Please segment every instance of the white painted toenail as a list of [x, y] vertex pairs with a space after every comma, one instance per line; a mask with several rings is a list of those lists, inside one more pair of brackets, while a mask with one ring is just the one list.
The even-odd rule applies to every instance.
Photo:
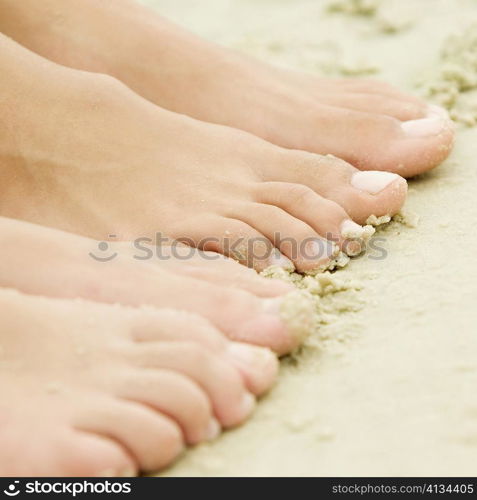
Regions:
[[428, 137], [438, 135], [443, 132], [446, 126], [446, 122], [440, 115], [432, 114], [427, 118], [407, 121], [402, 123], [401, 126], [406, 135], [413, 137]]
[[430, 117], [434, 116], [438, 116], [445, 120], [450, 120], [450, 116], [447, 110], [444, 108], [440, 106], [434, 105], [429, 105], [428, 108], [428, 116]]
[[247, 344], [242, 344], [238, 342], [231, 342], [228, 347], [228, 354], [237, 362], [242, 365], [245, 365], [253, 369], [263, 369], [263, 367], [275, 361], [275, 356], [267, 349], [259, 347], [251, 346]]
[[351, 220], [345, 220], [341, 226], [341, 234], [343, 238], [348, 239], [360, 239], [364, 237], [366, 231], [364, 227], [358, 224]]
[[206, 433], [206, 440], [208, 441], [212, 441], [214, 440], [220, 435], [221, 431], [221, 427], [218, 421], [214, 418], [212, 418], [208, 426]]
[[244, 416], [246, 416], [250, 415], [253, 411], [255, 407], [256, 403], [255, 397], [251, 394], [249, 393], [245, 393], [245, 394], [242, 401], [242, 411]]
[[352, 186], [360, 190], [365, 191], [370, 194], [375, 195], [382, 191], [393, 182], [401, 176], [393, 173], [381, 171], [364, 171], [355, 173], [352, 178], [351, 181]]
[[276, 266], [284, 269], [288, 271], [294, 271], [295, 269], [294, 265], [291, 260], [290, 260], [285, 256], [277, 249], [274, 250], [269, 258], [268, 262], [269, 266]]

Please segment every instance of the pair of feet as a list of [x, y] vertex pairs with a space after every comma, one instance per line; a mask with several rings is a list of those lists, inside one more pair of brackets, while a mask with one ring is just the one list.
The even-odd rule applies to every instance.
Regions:
[[[0, 382], [3, 402], [0, 406], [0, 473], [4, 476], [118, 476], [158, 470], [173, 461], [187, 446], [214, 439], [224, 429], [241, 424], [253, 411], [256, 398], [269, 390], [276, 380], [278, 366], [277, 357], [269, 348], [282, 355], [297, 346], [309, 327], [311, 312], [289, 285], [260, 278], [255, 272], [229, 259], [207, 261], [200, 255], [183, 260], [134, 262], [128, 248], [118, 248], [117, 257], [106, 265], [88, 257], [96, 242], [80, 236], [0, 217], [0, 241], [3, 256], [0, 265]], [[284, 314], [298, 299], [301, 310], [292, 316]]]
[[[66, 230], [102, 240], [113, 234], [119, 240], [153, 239], [158, 231], [174, 239], [184, 238], [190, 245], [226, 254], [261, 271], [273, 262], [307, 272], [327, 265], [334, 257], [338, 248], [325, 242], [330, 239], [343, 249], [347, 233], [363, 234], [355, 224], [363, 225], [370, 215], [394, 215], [404, 203], [407, 185], [403, 177], [420, 173], [439, 164], [449, 153], [453, 138], [452, 126], [445, 112], [383, 84], [363, 81], [328, 81], [263, 65], [198, 39], [130, 1], [107, 2], [62, 0], [27, 1], [0, 0], [0, 30], [50, 59], [44, 59], [2, 37], [1, 44], [7, 78], [1, 82], [6, 112], [2, 119], [6, 133], [2, 135], [2, 171], [0, 214]], [[108, 73], [118, 79], [53, 64], [51, 60], [84, 70]]]
[[[326, 81], [265, 66], [198, 40], [131, 2], [0, 0], [0, 30], [49, 59], [45, 60], [1, 36], [2, 106], [0, 214], [100, 239], [112, 234], [124, 241], [146, 238], [153, 242], [157, 231], [200, 248], [224, 253], [261, 271], [272, 263], [311, 272], [330, 262], [350, 234], [359, 242], [369, 215], [393, 215], [404, 203], [407, 182], [399, 175], [414, 175], [437, 165], [448, 155], [454, 137], [446, 114], [381, 83], [352, 81]], [[281, 355], [296, 346], [304, 332], [279, 317], [289, 287], [265, 282], [233, 262], [195, 260], [133, 263], [126, 251], [110, 264], [95, 263], [88, 257], [92, 241], [1, 219], [5, 234], [15, 233], [2, 248], [15, 241], [16, 266], [3, 266], [1, 285], [54, 299], [27, 298], [11, 292], [2, 292], [1, 336], [6, 369], [0, 372], [14, 404], [1, 410], [2, 473], [97, 475], [156, 469], [170, 462], [186, 443], [195, 444], [245, 420], [253, 405], [253, 398], [270, 388], [276, 375], [276, 359], [268, 350], [235, 343], [239, 341], [271, 348]], [[44, 411], [26, 461], [15, 454], [26, 428], [38, 421], [38, 407]], [[135, 309], [62, 301], [77, 297], [96, 302], [118, 303]], [[28, 271], [29, 251], [41, 265], [34, 276]]]

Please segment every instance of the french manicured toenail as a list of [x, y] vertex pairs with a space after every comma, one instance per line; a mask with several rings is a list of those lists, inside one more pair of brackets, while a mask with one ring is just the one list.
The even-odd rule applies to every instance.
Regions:
[[358, 239], [363, 238], [366, 231], [364, 227], [358, 224], [351, 220], [345, 220], [341, 225], [341, 236], [346, 239]]
[[432, 114], [429, 117], [421, 119], [407, 121], [402, 123], [401, 126], [405, 134], [410, 137], [428, 137], [437, 135], [441, 133], [445, 129], [446, 123], [444, 119], [440, 115]]
[[428, 115], [429, 117], [434, 116], [438, 116], [445, 120], [450, 120], [450, 116], [447, 110], [444, 108], [440, 106], [434, 105], [428, 105]]
[[212, 441], [214, 440], [220, 435], [221, 431], [221, 427], [218, 421], [214, 418], [212, 418], [209, 423], [206, 433], [206, 440], [208, 441]]
[[241, 408], [244, 416], [246, 416], [250, 415], [253, 411], [256, 405], [256, 401], [254, 396], [251, 394], [247, 392], [248, 393], [245, 393], [243, 398]]
[[231, 342], [228, 348], [228, 354], [237, 362], [242, 365], [246, 365], [254, 369], [263, 369], [263, 367], [275, 361], [275, 356], [268, 349], [259, 347], [251, 346], [247, 344], [243, 344], [236, 342]]
[[354, 174], [351, 180], [352, 186], [360, 190], [365, 191], [370, 194], [375, 195], [382, 191], [393, 182], [401, 176], [393, 173], [381, 171], [362, 171]]
[[269, 266], [276, 266], [284, 269], [288, 271], [294, 271], [295, 268], [293, 263], [277, 249], [275, 249], [270, 256], [268, 262]]
[[451, 118], [448, 111], [444, 108], [436, 105], [428, 105], [428, 116], [439, 116], [444, 122], [446, 128], [451, 131], [455, 132], [457, 127], [455, 122]]

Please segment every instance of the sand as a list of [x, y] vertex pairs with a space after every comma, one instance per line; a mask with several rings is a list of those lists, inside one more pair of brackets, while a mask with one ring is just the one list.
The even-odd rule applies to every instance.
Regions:
[[[446, 102], [439, 89], [448, 84], [446, 65], [469, 72], [474, 71], [459, 46], [472, 55], [472, 43], [461, 38], [477, 14], [476, 0], [392, 0], [353, 2], [353, 8], [327, 8], [329, 1], [310, 0], [144, 0], [164, 14], [204, 36], [278, 64], [329, 75], [373, 74], [411, 92], [432, 93], [452, 110], [459, 103], [458, 113], [469, 112], [468, 119], [461, 119], [454, 155], [440, 168], [411, 182], [406, 218], [389, 224], [372, 238], [379, 248], [367, 256], [352, 260], [348, 266], [306, 285], [321, 313], [316, 329], [300, 352], [283, 361], [282, 377], [274, 391], [260, 403], [254, 419], [241, 428], [227, 433], [215, 442], [193, 450], [162, 475], [272, 475], [355, 476], [398, 475], [477, 475], [477, 268], [473, 258], [477, 242], [474, 226], [477, 219], [477, 127], [472, 127], [474, 112], [464, 104], [474, 99], [473, 85], [456, 84], [457, 96]], [[448, 41], [454, 34], [461, 35], [458, 41]]]
[[450, 36], [444, 43], [440, 53], [440, 63], [436, 71], [423, 80], [423, 85], [426, 89], [427, 94], [449, 110], [453, 119], [468, 126], [477, 126], [477, 22], [464, 29], [463, 33]]

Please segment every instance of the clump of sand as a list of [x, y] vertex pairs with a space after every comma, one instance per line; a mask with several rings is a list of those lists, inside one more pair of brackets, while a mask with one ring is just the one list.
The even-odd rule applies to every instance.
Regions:
[[367, 219], [366, 224], [371, 226], [376, 227], [389, 223], [391, 220], [391, 216], [387, 215], [379, 217], [372, 215]]
[[[306, 340], [314, 330], [315, 326], [314, 309], [314, 305], [312, 297], [308, 290], [302, 287], [298, 287], [298, 290], [287, 295], [286, 300], [283, 301], [280, 311], [280, 315], [292, 333], [294, 337], [298, 339], [300, 343]], [[290, 273], [283, 268], [273, 268], [269, 270], [270, 277], [275, 277], [278, 269], [283, 271], [284, 280], [287, 281], [286, 277]]]
[[441, 48], [439, 70], [424, 84], [427, 95], [449, 110], [452, 118], [457, 121], [471, 127], [477, 125], [477, 23], [470, 26], [461, 34], [452, 36], [447, 39]]
[[[304, 342], [300, 349], [293, 355], [294, 359], [306, 355], [306, 351], [311, 348], [322, 348], [328, 339], [321, 335], [321, 326], [334, 323], [341, 314], [348, 312], [360, 310], [365, 304], [364, 298], [358, 293], [363, 287], [360, 281], [340, 278], [340, 273], [327, 271], [313, 276], [287, 271], [282, 268], [273, 266], [262, 272], [262, 276], [273, 279], [278, 279], [292, 284], [302, 293], [301, 298], [306, 297], [306, 304], [312, 306], [313, 312], [311, 323], [307, 324], [308, 335], [303, 338]], [[303, 301], [298, 301], [288, 304], [287, 318], [298, 318], [296, 307], [303, 307]], [[335, 341], [340, 340], [339, 337], [334, 337]]]
[[[290, 294], [289, 300], [285, 301], [281, 312], [282, 316], [294, 331], [298, 332], [304, 343], [298, 352], [293, 357], [300, 356], [310, 347], [319, 348], [326, 342], [331, 340], [329, 336], [322, 336], [320, 326], [325, 325], [336, 324], [342, 313], [359, 311], [364, 305], [366, 300], [358, 293], [364, 288], [360, 280], [343, 278], [337, 270], [346, 266], [350, 261], [349, 257], [340, 252], [336, 258], [326, 268], [309, 273], [302, 274], [276, 266], [271, 266], [261, 273], [265, 278], [276, 279], [292, 284], [297, 288], [297, 292]], [[365, 233], [363, 250], [376, 231], [375, 227], [384, 228], [393, 220], [390, 216], [377, 217], [373, 215], [368, 218]], [[395, 222], [410, 225], [411, 216], [403, 212], [392, 218]], [[336, 331], [332, 338], [334, 342], [342, 340], [343, 335], [347, 336], [347, 332]], [[352, 238], [357, 235], [349, 234], [348, 237]]]
[[333, 71], [338, 74], [343, 76], [354, 77], [367, 76], [375, 74], [380, 71], [378, 66], [368, 61], [364, 60], [357, 60], [355, 61], [344, 61], [336, 63], [333, 68], [328, 65], [327, 72], [329, 73]]
[[[326, 7], [327, 12], [332, 13], [339, 13], [351, 16], [366, 18], [372, 22], [374, 30], [383, 34], [395, 34], [408, 28], [413, 24], [410, 17], [403, 16], [401, 3], [397, 4], [394, 2], [383, 2], [383, 0], [331, 0]], [[355, 75], [355, 73], [347, 73], [350, 75]]]
[[331, 0], [327, 6], [327, 10], [330, 12], [336, 12], [343, 13], [351, 15], [370, 16], [376, 15], [380, 6], [380, 0]]
[[230, 44], [233, 48], [254, 54], [254, 56], [269, 61], [273, 61], [278, 64], [288, 61], [298, 61], [301, 68], [327, 76], [369, 76], [377, 73], [381, 70], [377, 65], [365, 58], [349, 57], [344, 51], [342, 46], [338, 43], [333, 42], [319, 43], [311, 43], [304, 47], [302, 41], [288, 34], [289, 38], [282, 34], [258, 34], [251, 33]]
[[[246, 34], [228, 44], [239, 50], [251, 53], [256, 57], [279, 64], [292, 65], [327, 76], [364, 77], [380, 73], [382, 68], [363, 54], [358, 55], [348, 49], [336, 39], [323, 41], [305, 40], [303, 34], [297, 33], [293, 30], [286, 32], [274, 30], [271, 25], [267, 31], [250, 29]], [[323, 8], [319, 7], [323, 14], [338, 19], [342, 16], [343, 25], [348, 22], [353, 22], [358, 32], [366, 37], [396, 34], [412, 26], [414, 22], [413, 14], [408, 9], [404, 10], [399, 0], [332, 0]]]
[[391, 217], [387, 215], [379, 217], [372, 215], [367, 219], [365, 227], [363, 225], [364, 233], [358, 233], [352, 230], [351, 230], [342, 234], [346, 241], [344, 247], [350, 250], [356, 248], [350, 244], [354, 242], [359, 243], [360, 249], [361, 250], [347, 253], [339, 250], [336, 244], [336, 254], [334, 258], [324, 265], [304, 273], [310, 276], [315, 276], [324, 272], [336, 270], [345, 267], [349, 263], [351, 258], [362, 254], [366, 249], [371, 238], [375, 233], [377, 227], [387, 224], [391, 221]]

